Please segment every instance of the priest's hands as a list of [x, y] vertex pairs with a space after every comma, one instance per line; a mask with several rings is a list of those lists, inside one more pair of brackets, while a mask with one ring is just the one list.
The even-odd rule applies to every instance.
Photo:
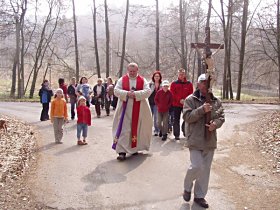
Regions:
[[134, 99], [135, 98], [135, 94], [134, 91], [128, 91], [127, 94], [128, 98]]

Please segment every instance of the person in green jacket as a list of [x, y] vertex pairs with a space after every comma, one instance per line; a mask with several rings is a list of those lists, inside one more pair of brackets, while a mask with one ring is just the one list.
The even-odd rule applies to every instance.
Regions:
[[[197, 90], [191, 95], [186, 98], [183, 108], [183, 118], [185, 122], [185, 129], [187, 144], [190, 154], [190, 160], [191, 162], [186, 174], [184, 182], [184, 192], [183, 197], [186, 202], [190, 201], [191, 197], [191, 193], [194, 183], [194, 202], [204, 208], [208, 208], [209, 206], [205, 198], [208, 188], [209, 178], [212, 160], [213, 160], [214, 152], [217, 146], [217, 135], [216, 130], [222, 126], [225, 120], [223, 108], [220, 100], [211, 94], [211, 102], [207, 103], [205, 97], [207, 93], [207, 77], [205, 74], [201, 74], [198, 79]], [[205, 117], [207, 112], [211, 112], [211, 120], [209, 124], [205, 124]], [[206, 138], [205, 131], [205, 126], [211, 131], [209, 140]]]

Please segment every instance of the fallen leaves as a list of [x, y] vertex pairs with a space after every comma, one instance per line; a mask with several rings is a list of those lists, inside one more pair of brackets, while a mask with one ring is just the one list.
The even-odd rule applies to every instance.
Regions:
[[28, 186], [26, 186], [25, 180], [25, 176], [23, 176], [31, 164], [31, 162], [35, 160], [34, 151], [36, 146], [35, 142], [35, 138], [33, 128], [25, 123], [16, 119], [5, 116], [0, 115], [0, 119], [5, 120], [7, 124], [7, 133], [0, 129], [0, 203], [1, 209], [40, 209], [37, 205], [32, 199], [30, 192], [31, 192]]
[[273, 172], [275, 173], [279, 173], [280, 175], [280, 113], [279, 111], [275, 111], [270, 113], [269, 113], [262, 117], [256, 124], [257, 137], [255, 139], [258, 143], [261, 149], [261, 153], [266, 154], [272, 155], [275, 160], [268, 160], [273, 163]]

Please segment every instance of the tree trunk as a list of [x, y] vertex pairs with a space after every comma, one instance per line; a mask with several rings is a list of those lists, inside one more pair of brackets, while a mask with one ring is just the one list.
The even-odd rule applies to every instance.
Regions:
[[96, 4], [95, 0], [93, 0], [93, 26], [94, 42], [95, 54], [96, 62], [97, 74], [100, 79], [101, 77], [101, 73], [100, 68], [99, 57], [98, 46], [97, 39], [97, 35], [96, 18]]
[[181, 67], [185, 69], [186, 71], [187, 67], [186, 61], [185, 48], [185, 30], [186, 32], [185, 27], [185, 9], [183, 0], [180, 0], [179, 10], [180, 12], [180, 27], [181, 43]]
[[211, 12], [212, 4], [212, 0], [209, 0], [208, 7], [207, 17], [206, 22], [206, 27], [210, 27], [210, 22]]
[[221, 13], [222, 13], [221, 17], [223, 29], [224, 37], [224, 45], [225, 53], [224, 64], [223, 79], [223, 83], [222, 98], [224, 99], [228, 99], [229, 97], [229, 90], [231, 90], [231, 97], [233, 97], [231, 81], [231, 63], [230, 59], [231, 51], [231, 41], [232, 15], [232, 9], [233, 3], [232, 5], [232, 0], [229, 0], [228, 11], [227, 18], [228, 16], [227, 22], [226, 24], [225, 18], [226, 16], [224, 12], [224, 4], [223, 0], [220, 0], [221, 8]]
[[239, 67], [238, 80], [237, 91], [236, 100], [240, 100], [241, 90], [241, 86], [243, 73], [244, 67], [245, 50], [246, 40], [247, 27], [248, 9], [248, 4], [249, 4], [248, 0], [244, 0], [243, 11], [242, 23], [241, 36], [240, 56], [239, 59]]
[[158, 4], [158, 0], [156, 0], [156, 70], [160, 70], [159, 57], [159, 11]]
[[279, 75], [278, 82], [278, 96], [280, 101], [280, 0], [277, 0], [277, 50], [278, 66]]
[[[38, 43], [35, 56], [35, 60], [34, 65], [32, 69], [33, 75], [29, 98], [33, 98], [38, 74], [42, 66], [43, 61], [47, 50], [55, 32], [58, 24], [58, 20], [60, 16], [60, 8], [59, 6], [58, 11], [55, 18], [52, 18], [53, 5], [54, 7], [53, 2], [50, 2], [49, 8], [49, 12], [46, 19], [41, 32], [40, 37], [39, 43]], [[53, 20], [54, 19], [55, 19], [54, 22], [55, 21], [52, 29], [47, 28], [48, 24], [52, 22]], [[27, 86], [29, 82], [29, 78], [26, 84], [25, 89], [26, 91], [27, 87]], [[46, 31], [50, 31], [50, 33], [47, 37]]]
[[[229, 95], [230, 99], [232, 100], [234, 99], [232, 86], [231, 69], [231, 51], [232, 47], [231, 49], [232, 41], [232, 28], [233, 24], [232, 17], [233, 19], [232, 14], [232, 7], [230, 7], [230, 14], [228, 18], [229, 18], [228, 27], [229, 27], [228, 40], [228, 71], [227, 80]], [[230, 0], [231, 2], [232, 5], [232, 0]]]
[[27, 0], [24, 0], [24, 1], [21, 6], [22, 14], [21, 12], [20, 21], [20, 28], [21, 44], [20, 61], [21, 59], [20, 66], [18, 76], [18, 98], [22, 98], [24, 95], [24, 63], [25, 47], [24, 32], [25, 20], [25, 16], [27, 8]]
[[122, 49], [121, 60], [120, 64], [119, 77], [122, 77], [123, 73], [124, 60], [126, 47], [126, 38], [127, 24], [128, 20], [129, 6], [129, 0], [127, 0], [126, 7], [126, 12], [124, 22], [123, 38], [122, 45]]
[[77, 30], [76, 20], [75, 9], [75, 2], [76, 1], [72, 0], [73, 12], [73, 16], [74, 32], [74, 36], [75, 50], [75, 54], [76, 70], [76, 80], [79, 81], [79, 56], [78, 45]]
[[105, 20], [106, 36], [106, 78], [109, 77], [110, 65], [110, 33], [109, 28], [108, 11], [107, 0], [104, 0], [105, 14]]
[[[15, 97], [16, 89], [16, 83], [17, 71], [19, 71], [19, 64], [20, 46], [20, 23], [19, 19], [18, 14], [15, 14], [16, 28], [16, 50], [14, 60], [12, 72], [12, 83], [10, 95], [13, 99]], [[18, 77], [19, 79], [19, 76]]]
[[[198, 66], [197, 73], [197, 78], [201, 75], [202, 71], [202, 64], [201, 57], [198, 53], [197, 55], [197, 62]], [[197, 31], [195, 33], [195, 42], [198, 43], [198, 36], [199, 32]], [[198, 30], [199, 30], [199, 24], [198, 26]]]

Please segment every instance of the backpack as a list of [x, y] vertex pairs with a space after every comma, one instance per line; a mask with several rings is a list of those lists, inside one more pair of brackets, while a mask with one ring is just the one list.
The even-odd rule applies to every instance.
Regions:
[[87, 97], [89, 96], [89, 93], [90, 89], [89, 91], [90, 88], [88, 84], [83, 84], [82, 87], [82, 91], [81, 91], [84, 96]]

